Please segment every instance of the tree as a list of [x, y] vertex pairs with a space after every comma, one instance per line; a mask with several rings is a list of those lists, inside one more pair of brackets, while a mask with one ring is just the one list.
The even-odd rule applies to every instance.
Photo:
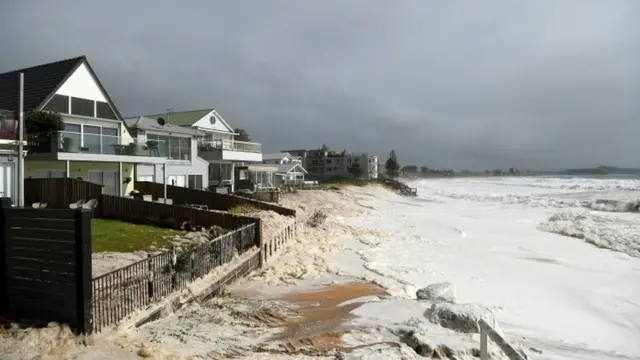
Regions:
[[235, 140], [240, 141], [244, 141], [248, 142], [252, 140], [251, 139], [248, 133], [244, 129], [240, 128], [236, 128], [235, 130], [234, 128], [234, 132], [238, 134], [238, 135], [235, 136]]
[[356, 179], [362, 176], [364, 172], [364, 168], [363, 170], [359, 163], [355, 162], [348, 168], [348, 172], [354, 176], [354, 179]]
[[420, 172], [423, 173], [427, 173], [429, 172], [429, 168], [426, 166], [421, 166], [420, 168]]
[[329, 149], [329, 147], [325, 144], [324, 143], [320, 149], [320, 150], [324, 151], [328, 151]]
[[25, 130], [26, 134], [41, 134], [62, 131], [64, 128], [64, 122], [62, 116], [57, 112], [32, 110], [25, 113]]
[[64, 129], [64, 122], [62, 117], [59, 113], [48, 111], [43, 111], [31, 110], [26, 113], [24, 118], [25, 126], [25, 133], [30, 136], [30, 141], [34, 144], [30, 146], [30, 152], [45, 152], [50, 151], [53, 140], [56, 133]]
[[391, 150], [389, 157], [385, 163], [385, 167], [387, 175], [393, 178], [399, 176], [401, 168], [401, 165], [398, 160], [395, 150]]

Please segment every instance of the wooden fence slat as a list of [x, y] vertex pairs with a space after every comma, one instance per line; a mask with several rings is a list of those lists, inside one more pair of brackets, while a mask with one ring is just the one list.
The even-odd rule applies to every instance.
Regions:
[[[17, 242], [12, 242], [11, 246], [20, 245], [25, 248], [31, 247], [36, 248], [40, 248], [63, 251], [73, 251], [73, 235], [74, 235], [73, 231], [53, 230], [49, 229], [23, 228], [17, 228], [9, 227], [7, 230], [8, 234], [7, 236], [14, 239], [18, 239]], [[34, 243], [36, 240], [38, 243]]]
[[53, 218], [33, 218], [19, 217], [9, 218], [9, 220], [11, 223], [11, 227], [15, 228], [19, 228], [44, 229], [54, 230], [75, 231], [75, 224], [73, 220], [64, 220]]

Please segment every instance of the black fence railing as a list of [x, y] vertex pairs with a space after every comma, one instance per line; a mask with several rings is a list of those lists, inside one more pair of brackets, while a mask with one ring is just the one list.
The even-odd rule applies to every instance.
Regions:
[[242, 254], [256, 246], [256, 224], [249, 224], [219, 237], [207, 243], [199, 245], [178, 253], [172, 251], [161, 253], [95, 278], [92, 285], [93, 295], [93, 331], [98, 332], [106, 326], [115, 324], [131, 313], [165, 297], [175, 291], [184, 289], [187, 284], [205, 275], [218, 266], [231, 262], [235, 254]]

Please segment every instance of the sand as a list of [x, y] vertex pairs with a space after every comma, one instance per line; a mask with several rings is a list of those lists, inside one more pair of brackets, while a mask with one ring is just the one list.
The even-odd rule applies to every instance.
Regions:
[[[178, 313], [145, 326], [133, 332], [116, 330], [93, 337], [89, 346], [84, 346], [64, 328], [53, 326], [49, 329], [15, 331], [5, 338], [0, 338], [0, 354], [19, 354], [15, 359], [47, 359], [51, 358], [86, 359], [129, 359], [138, 358], [161, 359], [375, 359], [418, 359], [417, 354], [385, 329], [379, 330], [375, 324], [354, 322], [355, 312], [364, 304], [379, 301], [387, 296], [385, 290], [374, 284], [341, 277], [335, 265], [328, 262], [323, 254], [340, 251], [342, 238], [354, 237], [362, 241], [384, 241], [393, 235], [380, 230], [358, 229], [344, 224], [340, 219], [376, 213], [374, 209], [360, 203], [357, 199], [369, 196], [387, 196], [388, 191], [379, 186], [349, 187], [335, 191], [303, 191], [283, 195], [282, 205], [295, 208], [298, 212], [297, 221], [306, 221], [316, 210], [328, 214], [326, 221], [316, 227], [306, 226], [270, 260], [265, 267], [230, 288], [231, 293], [202, 303], [193, 303]], [[294, 219], [263, 211], [255, 214], [264, 220], [263, 234], [270, 237]], [[418, 314], [425, 305], [414, 302], [410, 304]], [[372, 331], [382, 335], [371, 335]]]

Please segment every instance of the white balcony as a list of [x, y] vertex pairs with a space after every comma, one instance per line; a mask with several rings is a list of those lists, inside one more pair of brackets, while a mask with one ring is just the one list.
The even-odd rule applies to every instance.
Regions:
[[257, 162], [262, 162], [262, 149], [260, 143], [238, 141], [232, 140], [216, 140], [212, 141], [198, 141], [198, 155], [207, 161], [218, 160]]

